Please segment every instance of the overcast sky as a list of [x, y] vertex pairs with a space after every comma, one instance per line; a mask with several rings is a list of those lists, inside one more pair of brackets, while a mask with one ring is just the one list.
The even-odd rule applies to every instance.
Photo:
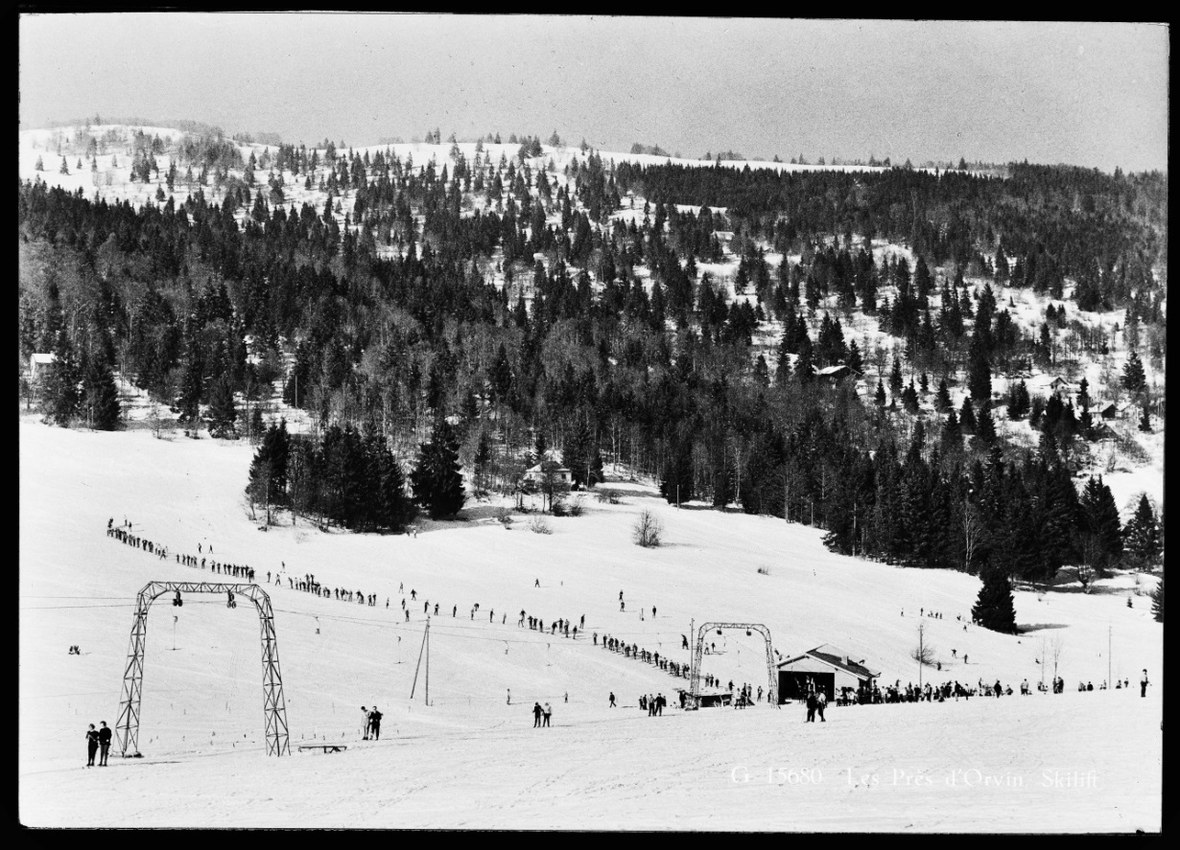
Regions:
[[1167, 168], [1169, 31], [1165, 24], [846, 21], [770, 19], [350, 14], [29, 14], [20, 18], [20, 128], [86, 116], [199, 120], [232, 132], [276, 131], [285, 141], [311, 144], [327, 138], [359, 146], [397, 135], [407, 140], [435, 128], [469, 138], [489, 132], [560, 136], [607, 150], [627, 150], [635, 141], [690, 156], [730, 149], [749, 157], [866, 158], [1064, 162], [1113, 171]]

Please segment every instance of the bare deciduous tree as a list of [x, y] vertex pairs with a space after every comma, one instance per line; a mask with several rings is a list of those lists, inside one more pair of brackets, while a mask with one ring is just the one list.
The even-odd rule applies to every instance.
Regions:
[[1050, 645], [1050, 652], [1053, 662], [1053, 672], [1054, 680], [1057, 680], [1059, 662], [1063, 651], [1064, 641], [1059, 635], [1053, 639]]
[[654, 548], [660, 545], [663, 528], [659, 519], [650, 510], [643, 510], [633, 528], [633, 539], [636, 544], [645, 548]]
[[961, 524], [964, 546], [964, 571], [969, 573], [971, 569], [972, 558], [981, 544], [985, 530], [977, 507], [969, 502], [964, 505]]

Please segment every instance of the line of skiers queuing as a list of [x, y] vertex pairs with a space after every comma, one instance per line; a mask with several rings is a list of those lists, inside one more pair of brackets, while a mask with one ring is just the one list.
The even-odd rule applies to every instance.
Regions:
[[688, 664], [675, 662], [657, 652], [652, 652], [641, 648], [636, 644], [628, 644], [605, 634], [600, 637], [595, 631], [592, 635], [593, 644], [624, 655], [624, 657], [631, 658], [649, 663], [673, 676], [681, 678], [689, 678], [690, 668]]
[[[301, 578], [287, 574], [285, 562], [281, 562], [281, 570], [265, 573], [267, 586], [282, 586], [284, 578], [289, 589], [305, 592], [323, 598], [378, 607], [379, 595], [341, 587], [327, 588], [317, 581], [314, 574], [307, 573]], [[175, 554], [176, 562], [186, 566], [210, 569], [214, 572], [254, 581], [256, 573], [253, 567], [222, 563], [203, 556], [206, 550], [213, 553], [212, 544], [198, 543], [198, 556]], [[578, 625], [572, 625], [570, 620], [564, 618], [550, 622], [547, 630], [545, 621], [539, 617], [530, 617], [522, 608], [518, 622], [518, 627], [525, 627], [526, 621], [531, 630], [577, 639], [579, 626], [584, 630], [585, 614], [581, 615]], [[131, 532], [132, 524], [125, 519], [123, 526], [115, 526], [113, 517], [108, 520], [107, 534], [135, 548], [167, 558], [167, 549]], [[410, 622], [411, 612], [404, 595], [399, 603], [406, 622]], [[469, 619], [473, 621], [481, 606], [477, 602], [470, 608]], [[430, 615], [432, 606], [429, 600], [424, 600], [423, 614]], [[417, 592], [412, 588], [409, 595], [410, 602], [417, 602]], [[441, 605], [436, 602], [433, 606], [433, 616], [439, 616]], [[452, 604], [451, 616], [456, 619], [459, 607]], [[494, 623], [495, 610], [488, 611], [489, 623]], [[399, 594], [405, 593], [404, 582], [399, 584]], [[506, 624], [506, 613], [502, 612], [501, 625]], [[385, 609], [390, 608], [391, 600], [387, 595]], [[539, 578], [534, 585], [539, 587]]]
[[[1001, 687], [999, 681], [989, 687], [979, 681], [974, 689], [954, 681], [935, 685], [928, 683], [920, 689], [910, 683], [903, 689], [899, 681], [882, 689], [876, 684], [858, 689], [843, 688], [837, 698], [838, 704], [874, 704], [894, 702], [967, 698], [973, 695], [997, 696], [1013, 694], [1011, 686]], [[289, 588], [325, 598], [377, 607], [378, 595], [339, 587], [330, 589], [322, 586], [310, 572], [301, 578], [287, 575], [285, 562], [281, 562], [282, 570], [266, 574], [267, 585], [282, 586], [284, 577]], [[601, 644], [604, 648], [651, 664], [675, 677], [690, 678], [690, 665], [672, 661], [668, 658], [603, 634]], [[248, 566], [220, 562], [204, 554], [213, 555], [213, 545], [198, 543], [198, 556], [175, 553], [177, 563], [251, 581], [255, 580], [255, 569]], [[167, 548], [134, 533], [132, 523], [126, 519], [117, 527], [112, 516], [108, 521], [107, 536], [165, 560], [169, 554]], [[529, 616], [522, 608], [517, 624], [521, 628], [577, 639], [579, 629], [585, 630], [585, 614], [581, 615], [578, 625], [572, 625], [569, 619], [557, 619], [547, 624], [541, 617]], [[1037, 689], [1043, 692], [1064, 693], [1064, 680], [1056, 677], [1049, 686], [1038, 682]], [[734, 705], [739, 707], [754, 701], [746, 684]], [[719, 687], [721, 683], [713, 675], [705, 674], [702, 680], [705, 687]], [[943, 613], [919, 607], [919, 616], [941, 619]], [[410, 610], [403, 595], [400, 605], [406, 622], [410, 622]], [[1116, 681], [1115, 689], [1130, 688], [1129, 678]], [[473, 621], [480, 608], [479, 603], [473, 603], [468, 617]], [[1080, 682], [1078, 691], [1090, 691], [1095, 689], [1092, 683]], [[1026, 679], [1019, 687], [1022, 694], [1032, 693]], [[1147, 683], [1146, 669], [1141, 683], [1141, 695], [1145, 695]], [[429, 615], [431, 610], [430, 600], [424, 600], [423, 613]], [[716, 652], [715, 645], [705, 644], [704, 654]], [[682, 634], [682, 649], [688, 649], [688, 637]], [[624, 593], [619, 591], [620, 610], [624, 610]], [[440, 603], [433, 604], [433, 615], [440, 615]], [[410, 601], [417, 601], [416, 589], [410, 589]], [[80, 654], [80, 649], [73, 644], [69, 654]], [[451, 616], [457, 618], [458, 606], [452, 605]], [[601, 643], [596, 632], [592, 635], [594, 645]], [[489, 623], [494, 623], [494, 608], [489, 613]], [[236, 608], [231, 592], [228, 605]], [[656, 618], [657, 610], [653, 605], [650, 616]], [[404, 595], [404, 583], [400, 583], [398, 592]], [[758, 701], [762, 700], [762, 688], [758, 687]], [[390, 598], [386, 597], [385, 608], [390, 608]], [[951, 649], [952, 657], [958, 658], [957, 650]], [[502, 614], [501, 624], [506, 624], [506, 614]], [[1107, 686], [1104, 681], [1097, 690], [1104, 690]], [[730, 681], [727, 688], [732, 692], [734, 683]], [[963, 654], [962, 661], [968, 664], [968, 656]]]
[[[837, 704], [875, 704], [905, 702], [935, 701], [942, 702], [948, 699], [968, 699], [973, 696], [993, 697], [1010, 696], [1016, 693], [1010, 684], [1004, 685], [998, 679], [992, 684], [984, 683], [981, 678], [974, 686], [963, 684], [956, 680], [937, 684], [928, 682], [921, 686], [909, 682], [903, 687], [898, 679], [894, 684], [881, 687], [875, 683], [870, 687], [863, 686], [857, 689], [842, 688], [837, 698]], [[1059, 694], [1064, 692], [1064, 679], [1057, 677], [1048, 684], [1039, 681], [1035, 687], [1038, 692]], [[1079, 682], [1078, 691], [1082, 692], [1107, 689], [1107, 682], [1102, 682], [1096, 689], [1092, 682]], [[1020, 695], [1030, 695], [1034, 689], [1026, 677], [1018, 686]], [[1129, 679], [1116, 680], [1115, 689], [1131, 688]], [[1146, 671], [1144, 671], [1140, 694], [1145, 696], [1146, 682]]]
[[87, 767], [94, 767], [96, 752], [99, 756], [98, 766], [108, 766], [108, 758], [112, 737], [112, 731], [107, 725], [105, 721], [101, 721], [101, 728], [96, 730], [94, 724], [90, 724], [85, 736], [87, 744]]
[[[113, 517], [108, 520], [107, 535], [127, 545], [157, 556], [162, 560], [166, 560], [169, 553], [168, 548], [132, 532], [132, 524], [126, 520], [122, 526], [115, 526]], [[214, 559], [174, 553], [176, 563], [192, 567], [207, 568], [216, 573], [253, 581], [256, 576], [253, 568], [242, 565], [220, 562]], [[198, 543], [199, 551], [203, 553], [203, 545]], [[209, 553], [213, 552], [212, 546], [208, 545]]]
[[362, 713], [362, 732], [363, 740], [379, 740], [381, 720], [383, 716], [376, 705], [370, 709], [362, 705], [361, 709]]

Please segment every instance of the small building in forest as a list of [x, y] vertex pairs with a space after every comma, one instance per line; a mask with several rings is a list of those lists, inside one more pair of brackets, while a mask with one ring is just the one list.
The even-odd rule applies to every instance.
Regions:
[[559, 486], [563, 485], [568, 486], [572, 481], [572, 471], [553, 460], [544, 460], [525, 471], [522, 482], [526, 490], [535, 489], [549, 483]]
[[846, 652], [825, 644], [777, 663], [779, 703], [805, 699], [808, 692], [814, 690], [824, 692], [829, 702], [835, 702], [838, 695], [856, 693], [859, 688], [871, 688], [879, 673], [866, 668], [864, 660], [853, 660]]
[[844, 364], [840, 364], [821, 368], [815, 368], [814, 373], [817, 379], [835, 385], [850, 377], [860, 378], [862, 374]]
[[30, 384], [35, 383], [43, 378], [48, 366], [55, 362], [57, 356], [53, 353], [34, 353], [30, 355], [28, 372]]

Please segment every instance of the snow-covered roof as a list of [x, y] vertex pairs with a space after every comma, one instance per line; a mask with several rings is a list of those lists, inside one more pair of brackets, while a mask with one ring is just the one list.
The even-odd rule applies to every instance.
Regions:
[[801, 654], [777, 663], [777, 667], [783, 668], [803, 659], [815, 659], [833, 667], [839, 668], [860, 679], [868, 679], [875, 678], [880, 675], [879, 671], [875, 672], [864, 666], [863, 660], [854, 662], [845, 652], [829, 644], [824, 644]]
[[544, 460], [525, 471], [530, 474], [543, 474], [551, 472], [557, 473], [570, 472], [570, 470], [554, 460]]

